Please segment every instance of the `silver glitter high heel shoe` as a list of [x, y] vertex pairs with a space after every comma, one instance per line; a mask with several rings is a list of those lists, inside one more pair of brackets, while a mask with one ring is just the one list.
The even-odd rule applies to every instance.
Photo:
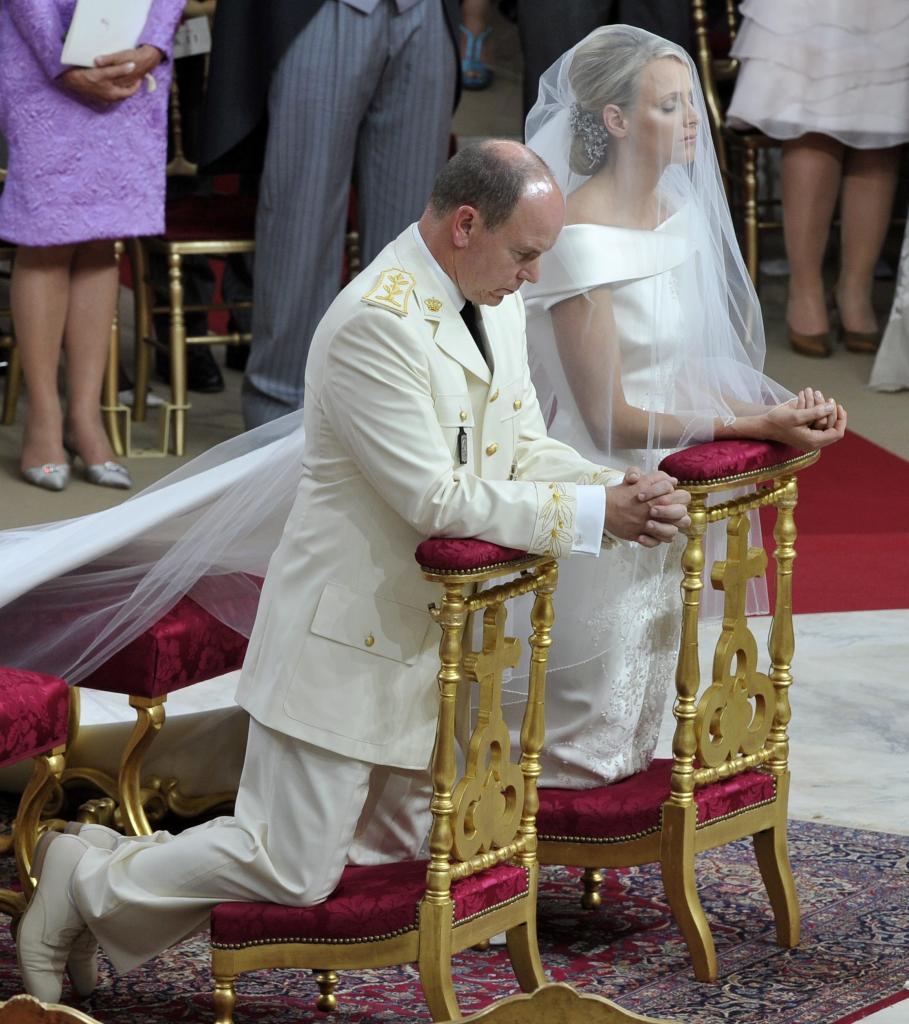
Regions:
[[127, 468], [121, 464], [111, 460], [96, 464], [88, 464], [76, 449], [68, 438], [64, 437], [63, 444], [66, 451], [74, 458], [78, 458], [83, 463], [85, 480], [95, 485], [123, 489], [130, 489], [133, 485], [133, 480]]
[[71, 474], [71, 466], [67, 463], [60, 464], [48, 463], [40, 466], [27, 468], [21, 470], [23, 478], [32, 485], [52, 491], [63, 491], [70, 482]]
[[85, 476], [88, 482], [96, 485], [122, 489], [130, 489], [133, 485], [132, 477], [126, 467], [112, 460], [99, 464], [85, 464]]

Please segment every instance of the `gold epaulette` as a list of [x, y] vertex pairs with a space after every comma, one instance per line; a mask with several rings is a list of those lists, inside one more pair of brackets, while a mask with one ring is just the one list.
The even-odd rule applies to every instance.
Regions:
[[411, 294], [415, 286], [415, 278], [408, 272], [399, 268], [393, 268], [381, 271], [377, 283], [362, 298], [362, 302], [390, 310], [400, 316], [406, 316], [408, 312], [408, 306]]

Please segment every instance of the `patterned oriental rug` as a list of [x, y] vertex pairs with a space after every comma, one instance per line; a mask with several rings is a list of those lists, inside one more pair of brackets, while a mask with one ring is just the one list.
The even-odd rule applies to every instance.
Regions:
[[[877, 1009], [909, 997], [903, 986], [909, 973], [909, 837], [794, 822], [791, 827], [791, 852], [802, 907], [803, 935], [800, 947], [785, 952], [775, 945], [772, 918], [748, 842], [739, 843], [700, 856], [699, 886], [718, 949], [721, 976], [715, 985], [698, 984], [692, 977], [684, 944], [668, 912], [655, 866], [607, 873], [601, 909], [591, 912], [580, 909], [578, 871], [546, 868], [541, 888], [540, 939], [543, 963], [552, 978], [615, 999], [627, 1009], [695, 1024], [852, 1024]], [[331, 1018], [314, 1010], [315, 988], [309, 972], [271, 971], [242, 976], [238, 984], [237, 1024], [285, 1024], [336, 1020], [341, 1024], [429, 1022], [414, 967], [344, 973], [339, 990], [339, 1011]], [[205, 936], [198, 936], [126, 976], [116, 977], [102, 957], [100, 988], [82, 1007], [105, 1024], [162, 1024], [213, 1021], [208, 948]], [[456, 957], [455, 980], [463, 1014], [471, 1013], [515, 991], [515, 981], [502, 948], [468, 951]], [[20, 991], [15, 951], [6, 929], [0, 929], [0, 999]], [[0, 885], [9, 884], [13, 874], [12, 858], [0, 858]]]

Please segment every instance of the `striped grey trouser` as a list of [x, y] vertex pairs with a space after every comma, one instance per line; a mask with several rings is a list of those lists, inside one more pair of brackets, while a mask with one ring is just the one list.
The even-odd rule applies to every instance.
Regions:
[[302, 407], [306, 357], [313, 332], [339, 289], [350, 182], [356, 174], [362, 262], [366, 263], [423, 211], [436, 174], [446, 159], [456, 78], [455, 53], [440, 0], [424, 0], [401, 15], [392, 0], [384, 0], [367, 16], [344, 4], [327, 0], [289, 48], [273, 74], [269, 96], [269, 132], [257, 215], [252, 346], [243, 387], [243, 410], [247, 429]]

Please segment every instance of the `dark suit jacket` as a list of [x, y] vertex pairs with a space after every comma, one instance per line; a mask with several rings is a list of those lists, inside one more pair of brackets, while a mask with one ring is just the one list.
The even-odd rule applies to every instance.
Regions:
[[[211, 58], [200, 140], [200, 160], [207, 171], [256, 172], [261, 170], [267, 131], [267, 98], [272, 73], [286, 50], [326, 0], [219, 0], [214, 20]], [[442, 3], [457, 55], [457, 28], [459, 21], [460, 0], [423, 0]]]

